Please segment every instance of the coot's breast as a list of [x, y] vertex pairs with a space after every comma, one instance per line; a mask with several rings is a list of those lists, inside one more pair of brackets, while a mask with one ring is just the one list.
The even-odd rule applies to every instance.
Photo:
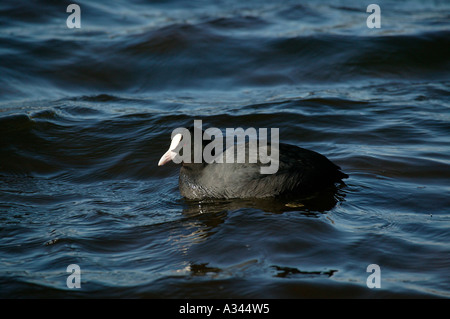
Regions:
[[[220, 163], [185, 165], [180, 169], [179, 185], [181, 195], [190, 199], [215, 198], [263, 198], [289, 195], [298, 195], [333, 185], [348, 176], [341, 172], [339, 167], [320, 154], [309, 150], [286, 144], [279, 144], [279, 164], [278, 171], [274, 174], [261, 174], [260, 168], [263, 164], [259, 161], [254, 163]], [[248, 143], [246, 149], [248, 150]]]

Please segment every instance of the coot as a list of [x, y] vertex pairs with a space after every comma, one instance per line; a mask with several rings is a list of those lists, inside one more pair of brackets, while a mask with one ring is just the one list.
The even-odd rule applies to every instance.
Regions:
[[[319, 153], [292, 145], [279, 143], [279, 159], [277, 172], [273, 174], [261, 174], [260, 168], [266, 164], [261, 163], [259, 156], [256, 163], [249, 162], [249, 143], [245, 143], [246, 157], [244, 163], [226, 163], [225, 159], [222, 163], [206, 163], [203, 159], [200, 164], [193, 161], [182, 161], [179, 177], [179, 188], [182, 196], [189, 199], [219, 198], [223, 199], [242, 198], [254, 198], [287, 197], [300, 196], [333, 186], [337, 183], [342, 183], [342, 179], [347, 178], [347, 174], [343, 173], [338, 166]], [[178, 155], [177, 151], [183, 143], [183, 137], [179, 134], [174, 136], [169, 149], [161, 158], [158, 164], [159, 167], [172, 160]], [[267, 150], [270, 155], [272, 145], [268, 143]], [[216, 155], [224, 157], [228, 150], [224, 150], [223, 153]]]

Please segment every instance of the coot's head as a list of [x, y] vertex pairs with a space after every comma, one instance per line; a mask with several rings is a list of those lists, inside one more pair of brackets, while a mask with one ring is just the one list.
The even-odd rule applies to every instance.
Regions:
[[[204, 133], [200, 128], [192, 127], [188, 129], [179, 129], [179, 133], [175, 132], [173, 135], [171, 143], [168, 150], [161, 158], [158, 163], [158, 166], [161, 166], [171, 161], [172, 161], [178, 164], [179, 163], [186, 167], [198, 167], [203, 166], [206, 164], [203, 160], [203, 149], [206, 143], [204, 139]], [[198, 134], [197, 136], [201, 141], [201, 147], [197, 147], [194, 144], [195, 139], [193, 134]], [[184, 152], [186, 152], [186, 150], [190, 150], [190, 156], [184, 156]], [[198, 155], [196, 160], [195, 155]], [[186, 160], [187, 157], [190, 160]]]

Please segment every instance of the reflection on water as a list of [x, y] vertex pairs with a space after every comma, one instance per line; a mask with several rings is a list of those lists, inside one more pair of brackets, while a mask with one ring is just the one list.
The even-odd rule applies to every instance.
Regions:
[[188, 216], [194, 216], [198, 214], [218, 213], [225, 211], [231, 211], [240, 209], [251, 208], [263, 211], [268, 213], [279, 214], [289, 211], [295, 211], [307, 216], [313, 216], [331, 210], [339, 202], [345, 201], [345, 193], [339, 189], [345, 188], [345, 183], [336, 187], [329, 188], [321, 191], [299, 197], [281, 198], [247, 199], [206, 199], [199, 201], [185, 199], [186, 206], [182, 212]]

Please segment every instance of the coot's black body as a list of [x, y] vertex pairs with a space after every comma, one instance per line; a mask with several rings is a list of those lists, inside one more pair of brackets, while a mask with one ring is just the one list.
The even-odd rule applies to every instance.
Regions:
[[[189, 199], [220, 198], [228, 199], [235, 198], [261, 198], [287, 196], [298, 196], [332, 186], [336, 183], [341, 183], [343, 179], [349, 177], [341, 171], [339, 167], [322, 155], [316, 152], [291, 145], [279, 143], [279, 167], [277, 172], [273, 174], [261, 174], [260, 169], [263, 164], [259, 162], [255, 163], [182, 163], [179, 178], [179, 187], [181, 195]], [[270, 144], [268, 148], [270, 155]], [[248, 143], [246, 147], [248, 152]]]

